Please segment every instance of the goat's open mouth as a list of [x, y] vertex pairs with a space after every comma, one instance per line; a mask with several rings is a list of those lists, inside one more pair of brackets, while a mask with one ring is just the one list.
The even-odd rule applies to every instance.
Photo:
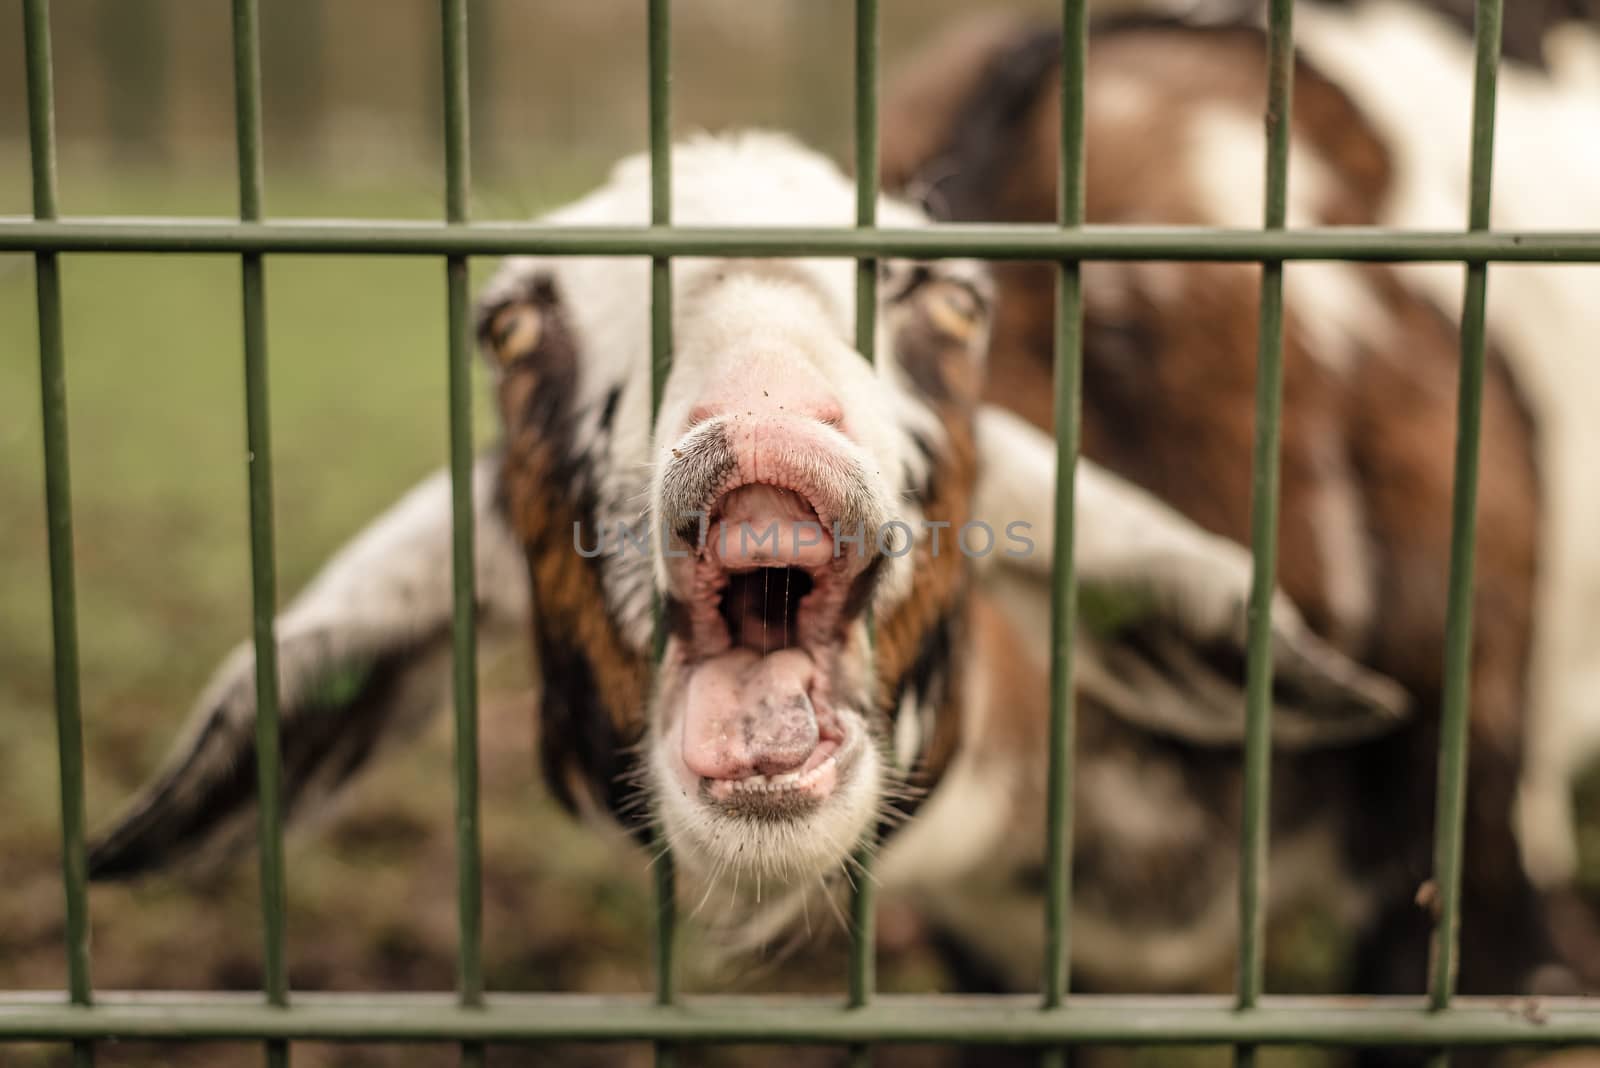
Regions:
[[801, 603], [817, 585], [810, 572], [798, 567], [762, 567], [730, 574], [719, 598], [718, 612], [727, 628], [731, 646], [759, 651], [762, 655], [788, 648], [799, 641], [800, 631], [798, 620]]
[[682, 648], [686, 680], [682, 692], [682, 761], [704, 801], [725, 810], [777, 818], [798, 815], [827, 799], [848, 774], [866, 728], [853, 706], [861, 703], [860, 695], [840, 693], [849, 624], [846, 601], [857, 563], [837, 553], [816, 509], [802, 495], [780, 487], [756, 484], [736, 488], [722, 496], [694, 558], [687, 641]]

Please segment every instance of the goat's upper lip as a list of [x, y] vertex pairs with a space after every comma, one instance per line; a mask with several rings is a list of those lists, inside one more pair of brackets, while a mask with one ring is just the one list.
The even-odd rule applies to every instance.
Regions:
[[[839, 556], [856, 570], [863, 569], [877, 550], [875, 535], [887, 518], [887, 506], [875, 489], [859, 447], [822, 422], [786, 417], [757, 435], [753, 427], [720, 417], [696, 425], [677, 442], [666, 461], [659, 499], [663, 522], [679, 549], [703, 550], [713, 524], [726, 513], [739, 520], [760, 517], [816, 525], [806, 536], [819, 532], [849, 538], [856, 550]], [[760, 507], [738, 509], [741, 499], [758, 490], [767, 497]]]
[[824, 527], [820, 512], [809, 497], [782, 486], [769, 483], [744, 483], [724, 493], [716, 505], [708, 524], [706, 548], [725, 570], [733, 571], [741, 568], [791, 566], [813, 572], [829, 564], [834, 554], [832, 533]]

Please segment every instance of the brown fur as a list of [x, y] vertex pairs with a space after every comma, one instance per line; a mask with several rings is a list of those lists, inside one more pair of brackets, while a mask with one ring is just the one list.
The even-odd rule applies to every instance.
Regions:
[[[499, 396], [506, 436], [503, 485], [509, 519], [526, 552], [535, 603], [535, 652], [547, 678], [539, 721], [541, 759], [552, 791], [571, 807], [582, 797], [613, 806], [621, 796], [628, 769], [616, 757], [641, 738], [648, 681], [648, 662], [624, 642], [607, 608], [597, 561], [579, 558], [572, 545], [574, 526], [594, 533], [593, 513], [570, 451], [571, 395], [579, 355], [554, 293], [536, 285], [517, 302], [488, 310], [483, 338], [501, 369]], [[562, 678], [570, 670], [579, 677]]]
[[[1317, 362], [1291, 302], [1285, 328], [1279, 578], [1315, 628], [1412, 690], [1423, 713], [1416, 727], [1344, 756], [1342, 773], [1311, 778], [1336, 793], [1307, 803], [1352, 805], [1351, 860], [1400, 902], [1387, 934], [1397, 943], [1426, 936], [1408, 895], [1428, 873], [1450, 532], [1458, 338], [1453, 327], [1390, 268], [1355, 267], [1397, 324], [1386, 351], [1362, 350], [1348, 375]], [[1259, 267], [1197, 263], [1179, 265], [1086, 264], [1083, 454], [1153, 491], [1205, 528], [1248, 542]], [[1538, 516], [1532, 428], [1501, 362], [1491, 357], [1485, 384], [1478, 523], [1463, 985], [1469, 989], [1509, 988], [1543, 936], [1526, 930], [1530, 896], [1508, 820], [1519, 755]], [[1087, 77], [1087, 212], [1090, 223], [1212, 224], [1183, 181], [1177, 180], [1188, 118], [1202, 101], [1258, 114], [1264, 109], [1265, 50], [1256, 30], [1121, 29], [1093, 38]], [[1050, 222], [1056, 209], [1059, 72], [1048, 71], [1025, 107], [982, 111], [970, 99], [1027, 44], [997, 36], [987, 23], [936, 48], [885, 105], [884, 171], [914, 195], [926, 184], [928, 205], [982, 202], [958, 220]], [[1338, 87], [1302, 62], [1296, 72], [1293, 132], [1334, 173], [1333, 192], [1313, 221], [1328, 225], [1375, 223], [1387, 192], [1391, 163], [1381, 141]], [[986, 396], [1046, 429], [1052, 424], [1053, 270], [1042, 263], [998, 266], [999, 295]], [[1340, 633], [1327, 594], [1313, 503], [1326, 475], [1330, 442], [1353, 479], [1364, 532], [1376, 566], [1376, 610], [1368, 633]], [[1235, 770], [1208, 784], [1198, 779], [1215, 756], [1169, 756], [1194, 798], [1212, 798], [1220, 814], [1237, 805]], [[1091, 708], [1080, 724], [1080, 760], [1138, 761], [1153, 756], [1148, 738], [1120, 754]], [[1369, 960], [1363, 981], [1385, 989], [1416, 989], [1422, 981], [1422, 958], [1394, 946], [1404, 965]], [[998, 112], [1013, 116], [1011, 129], [987, 134], [994, 159], [953, 159], [951, 146], [979, 142], [958, 127]], [[1132, 127], [1114, 97], [1131, 85], [1145, 96], [1144, 124]], [[942, 199], [940, 181], [961, 189], [961, 164], [976, 166], [984, 182]], [[1297, 802], [1277, 791], [1274, 820], [1280, 837]], [[1196, 844], [1205, 850], [1232, 850], [1234, 838], [1224, 835]], [[1094, 892], [1095, 877], [1080, 872], [1079, 893]], [[1151, 870], [1144, 892], [1170, 883]], [[941, 68], [946, 90], [929, 90]], [[952, 56], [972, 66], [949, 70]]]
[[[955, 545], [960, 526], [969, 517], [978, 467], [973, 422], [980, 385], [980, 363], [976, 354], [989, 313], [986, 300], [955, 283], [927, 279], [919, 270], [890, 306], [889, 319], [900, 360], [943, 417], [946, 436], [921, 502], [925, 520], [952, 524], [942, 531], [937, 555], [926, 540], [914, 549], [916, 581], [909, 595], [877, 628], [874, 649], [882, 714], [891, 719], [897, 714], [903, 688], [913, 680], [919, 659], [939, 652], [928, 647], [942, 627], [951, 648], [959, 648], [965, 635], [964, 600], [971, 573], [970, 561]], [[925, 741], [920, 759], [911, 770], [911, 782], [925, 787], [941, 777], [959, 742], [958, 705], [966, 670], [963, 657], [947, 657], [936, 668], [943, 691], [935, 712], [933, 737]]]

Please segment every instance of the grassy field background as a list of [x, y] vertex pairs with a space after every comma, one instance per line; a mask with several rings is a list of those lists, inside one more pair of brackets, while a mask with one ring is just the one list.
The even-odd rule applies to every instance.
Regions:
[[[100, 827], [158, 763], [213, 665], [250, 630], [238, 262], [228, 257], [71, 255], [63, 265], [89, 827]], [[446, 458], [443, 264], [429, 259], [282, 256], [268, 260], [267, 281], [280, 595], [287, 598], [365, 521]], [[283, 0], [266, 6], [269, 213], [278, 216], [437, 218], [442, 187], [436, 133], [434, 6], [423, 0], [385, 0], [386, 19], [371, 19], [370, 0]], [[0, 989], [61, 989], [65, 980], [32, 259], [0, 255]], [[452, 768], [447, 717], [364, 779], [335, 816], [289, 839], [289, 963], [293, 987], [308, 990], [448, 990], [454, 982], [455, 911]], [[526, 677], [515, 661], [487, 671], [482, 702], [486, 969], [492, 990], [645, 991], [650, 983], [648, 874], [638, 853], [558, 813], [538, 786]], [[478, 127], [476, 217], [524, 218], [597, 182], [614, 156], [643, 147], [642, 6], [634, 2], [473, 1], [496, 29], [473, 108]], [[234, 210], [224, 5], [174, 0], [114, 0], [164, 18], [170, 120], [145, 137], [141, 110], [120, 105], [116, 43], [98, 28], [112, 3], [57, 4], [63, 206], [71, 214], [230, 215]], [[848, 2], [757, 5], [681, 0], [679, 6], [678, 126], [782, 125], [835, 152], [848, 145]], [[253, 989], [260, 981], [255, 867], [248, 857], [227, 871], [168, 875], [91, 891], [94, 981], [104, 989]], [[20, 0], [0, 0], [0, 215], [30, 210], [21, 102]], [[1275, 990], [1307, 989], [1338, 969], [1343, 947], [1322, 919], [1311, 915], [1272, 933]], [[691, 985], [835, 991], [844, 985], [840, 939], [785, 967], [714, 975], [690, 961]], [[948, 980], [892, 902], [882, 921], [882, 985], [891, 990], [939, 990]], [[246, 1047], [104, 1045], [98, 1063], [123, 1068], [258, 1063]], [[296, 1065], [453, 1065], [452, 1049], [296, 1045]], [[884, 39], [890, 65], [961, 5], [953, 0], [884, 0]], [[494, 1051], [497, 1064], [637, 1063], [643, 1050]], [[294, 36], [313, 10], [326, 11], [322, 74], [310, 77]], [[0, 1047], [0, 1066], [65, 1064], [62, 1049]], [[1193, 1058], [1164, 1053], [1132, 1058], [1147, 1065], [1228, 1063], [1216, 1050]], [[1272, 1052], [1267, 1063], [1313, 1066], [1330, 1058]], [[488, 405], [478, 404], [478, 439], [493, 435]], [[1600, 830], [1590, 827], [1586, 855], [1600, 858]], [[1017, 0], [1015, 9], [1053, 10], [1049, 0]], [[881, 1063], [926, 1063], [915, 1049]]]

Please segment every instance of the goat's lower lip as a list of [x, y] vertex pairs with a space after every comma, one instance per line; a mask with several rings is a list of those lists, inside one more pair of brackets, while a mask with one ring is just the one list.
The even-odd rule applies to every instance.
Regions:
[[819, 804], [828, 798], [851, 770], [860, 746], [861, 731], [853, 713], [842, 713], [836, 717], [835, 735], [823, 739], [804, 764], [796, 770], [778, 775], [753, 775], [736, 779], [700, 778], [702, 797], [715, 806], [743, 811], [770, 810], [789, 812]]

